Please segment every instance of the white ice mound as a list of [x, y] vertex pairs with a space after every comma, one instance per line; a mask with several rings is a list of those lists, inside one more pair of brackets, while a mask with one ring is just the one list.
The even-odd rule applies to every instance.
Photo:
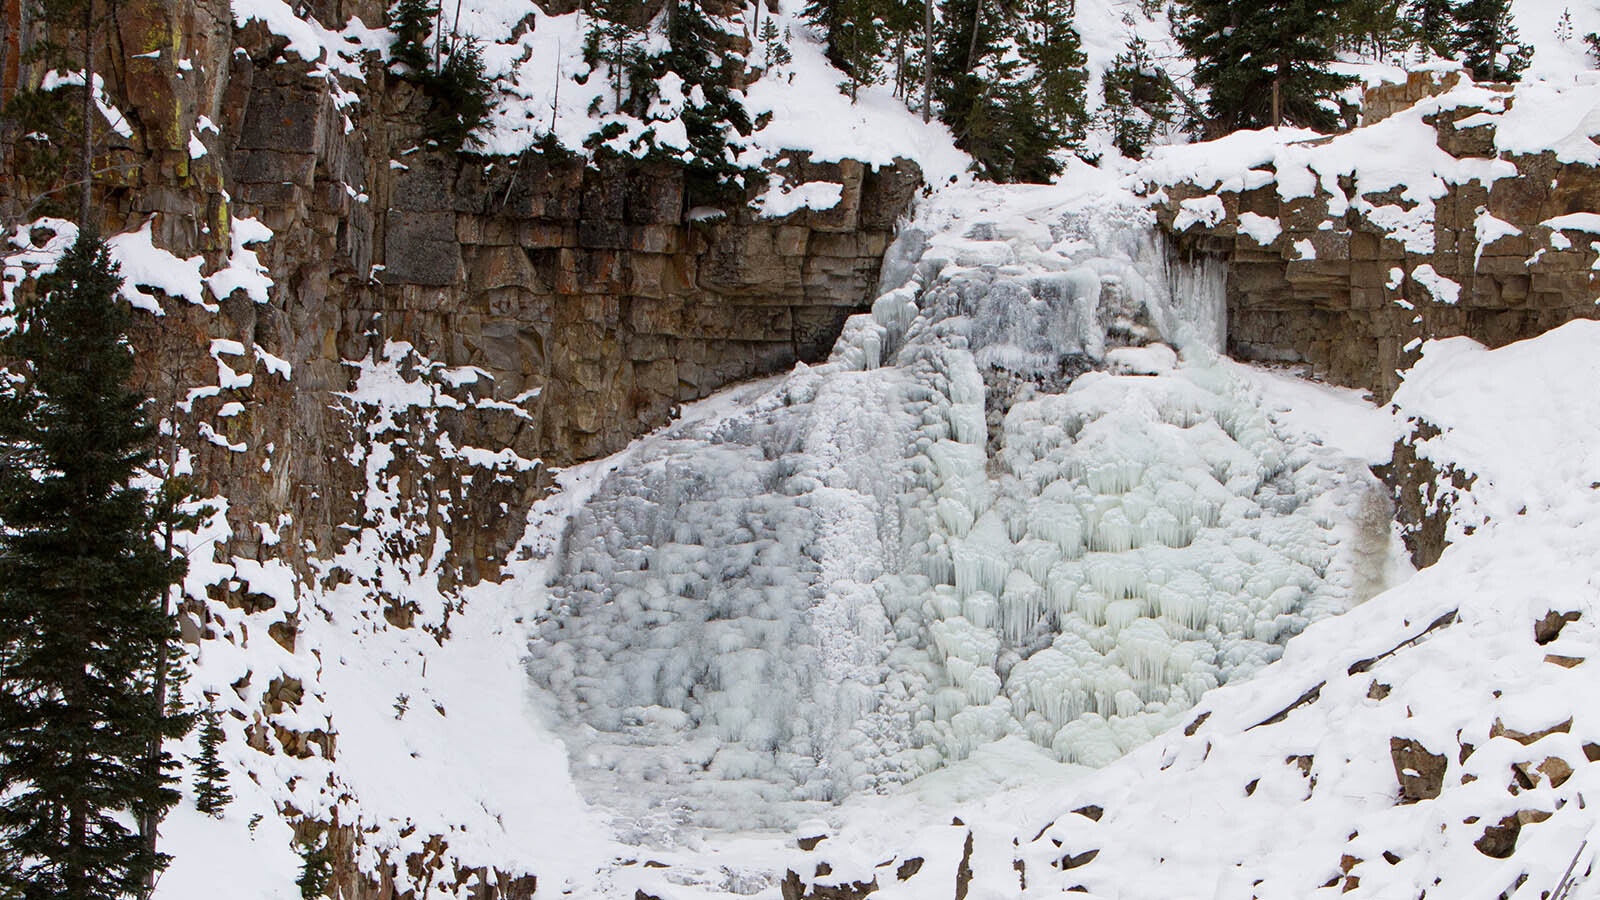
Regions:
[[1204, 691], [1262, 667], [1309, 621], [1357, 603], [1348, 559], [1333, 535], [1378, 485], [1362, 467], [1281, 432], [1234, 377], [1211, 363], [1222, 305], [1218, 271], [1169, 261], [1140, 210], [1113, 208], [1065, 213], [1046, 204], [1006, 220], [946, 207], [926, 212], [943, 230], [909, 234], [889, 261], [906, 278], [847, 326], [831, 361], [778, 380], [755, 401], [677, 425], [634, 446], [569, 527], [549, 610], [528, 667], [563, 719], [581, 784], [625, 819], [625, 837], [666, 841], [684, 821], [729, 828], [784, 827], [853, 792], [884, 790], [1009, 736], [1024, 737], [1066, 761], [1103, 765], [1176, 722]]

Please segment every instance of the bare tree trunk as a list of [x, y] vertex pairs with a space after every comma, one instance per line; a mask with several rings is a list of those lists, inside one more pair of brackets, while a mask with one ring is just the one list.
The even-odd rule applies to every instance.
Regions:
[[933, 58], [933, 37], [934, 25], [933, 0], [924, 0], [925, 11], [924, 22], [923, 94], [922, 101], [922, 118], [924, 123], [929, 122], [931, 114], [931, 89]]
[[[167, 691], [170, 662], [168, 643], [164, 640], [160, 643], [152, 700], [158, 719], [164, 717], [167, 701]], [[141, 839], [153, 862], [156, 858], [160, 817], [159, 812], [155, 810], [146, 810], [139, 815], [138, 826]], [[161, 751], [163, 736], [159, 732], [151, 738], [145, 762], [143, 774], [149, 784], [154, 784], [160, 779]], [[148, 898], [154, 891], [160, 872], [153, 864], [145, 877], [145, 889], [142, 896]], [[173, 541], [171, 523], [164, 527], [164, 540], [167, 552], [171, 553]], [[163, 598], [163, 612], [170, 621], [173, 617], [173, 611], [167, 598]]]
[[1271, 113], [1272, 125], [1275, 129], [1281, 126], [1281, 75], [1274, 77], [1272, 84], [1272, 109]]
[[979, 33], [981, 25], [981, 17], [983, 6], [983, 0], [976, 0], [974, 8], [973, 24], [968, 56], [966, 62], [966, 71], [971, 72], [974, 66], [978, 49], [979, 39]]
[[80, 228], [90, 228], [93, 161], [93, 127], [95, 107], [93, 92], [93, 23], [94, 5], [93, 0], [86, 0], [83, 13], [84, 90], [82, 108], [81, 183], [80, 190], [79, 222]]

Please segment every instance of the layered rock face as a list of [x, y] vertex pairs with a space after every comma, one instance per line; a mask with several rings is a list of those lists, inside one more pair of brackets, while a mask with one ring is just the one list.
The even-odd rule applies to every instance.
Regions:
[[[161, 296], [165, 316], [144, 319], [137, 336], [147, 387], [160, 403], [187, 407], [178, 440], [191, 454], [204, 491], [229, 497], [233, 555], [254, 559], [285, 557], [305, 576], [308, 557], [329, 553], [357, 530], [395, 515], [428, 537], [406, 551], [431, 557], [447, 546], [446, 580], [492, 577], [506, 548], [522, 531], [522, 511], [548, 486], [548, 469], [610, 453], [669, 418], [675, 406], [737, 381], [825, 354], [845, 317], [873, 296], [882, 255], [920, 180], [912, 163], [874, 172], [854, 162], [788, 161], [788, 177], [843, 184], [843, 199], [835, 208], [764, 220], [736, 201], [714, 216], [687, 192], [682, 169], [666, 162], [540, 156], [493, 158], [441, 153], [422, 146], [429, 98], [368, 60], [365, 83], [302, 61], [291, 43], [255, 21], [236, 29], [226, 1], [124, 4], [117, 13], [116, 36], [97, 61], [132, 134], [109, 134], [97, 162], [119, 167], [98, 198], [106, 234], [148, 227], [155, 244], [212, 272], [238, 256], [240, 221], [254, 219], [271, 229], [271, 239], [250, 245], [274, 282], [265, 303], [237, 292], [210, 307]], [[36, 185], [18, 177], [0, 185], [0, 211], [16, 225], [27, 219]], [[346, 5], [313, 11], [321, 21], [382, 21], [382, 8]], [[381, 432], [397, 451], [380, 466], [361, 447]], [[376, 512], [373, 491], [391, 484], [400, 502]]]
[[[1167, 184], [1160, 217], [1183, 251], [1223, 255], [1229, 262], [1228, 350], [1238, 358], [1302, 362], [1333, 382], [1371, 389], [1380, 399], [1392, 393], [1417, 338], [1465, 335], [1493, 347], [1528, 338], [1575, 318], [1596, 317], [1596, 252], [1582, 222], [1562, 217], [1595, 209], [1600, 173], [1586, 161], [1563, 161], [1555, 152], [1523, 153], [1503, 149], [1496, 132], [1520, 98], [1507, 85], [1459, 86], [1456, 73], [1418, 72], [1406, 82], [1369, 90], [1365, 103], [1366, 122], [1400, 138], [1407, 124], [1387, 122], [1392, 117], [1415, 116], [1432, 131], [1437, 150], [1375, 139], [1352, 149], [1350, 160], [1334, 160], [1334, 142], [1357, 143], [1354, 135], [1311, 144], [1300, 157], [1321, 181], [1313, 190], [1286, 190], [1287, 176], [1269, 163], [1253, 178], [1223, 186], [1188, 183]], [[1426, 174], [1438, 185], [1415, 184], [1364, 193], [1367, 170], [1383, 168], [1399, 157], [1422, 160], [1429, 151], [1440, 157]]]

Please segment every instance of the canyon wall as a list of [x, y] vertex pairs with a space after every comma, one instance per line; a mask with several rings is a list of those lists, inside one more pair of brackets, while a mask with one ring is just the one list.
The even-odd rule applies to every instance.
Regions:
[[[441, 152], [424, 145], [429, 97], [367, 58], [364, 83], [299, 59], [290, 42], [255, 20], [235, 29], [227, 2], [163, 5], [152, 0], [119, 7], [114, 38], [97, 61], [130, 134], [108, 133], [95, 164], [109, 171], [96, 196], [105, 234], [148, 229], [155, 245], [211, 273], [238, 258], [239, 223], [252, 219], [271, 230], [270, 239], [249, 245], [274, 283], [265, 297], [177, 298], [154, 292], [164, 314], [143, 318], [136, 335], [145, 386], [164, 407], [185, 406], [178, 428], [204, 492], [227, 495], [234, 534], [228, 554], [253, 559], [288, 557], [305, 576], [305, 557], [329, 552], [373, 520], [370, 489], [393, 478], [418, 531], [448, 542], [448, 579], [492, 577], [553, 468], [606, 455], [720, 386], [825, 356], [845, 317], [871, 301], [883, 252], [921, 180], [911, 162], [875, 171], [852, 161], [812, 163], [802, 154], [785, 162], [785, 178], [842, 184], [842, 199], [834, 208], [763, 219], [737, 199], [714, 210], [686, 189], [684, 170], [671, 162], [536, 153], [500, 158]], [[0, 211], [13, 228], [39, 209], [30, 192], [42, 187], [20, 173], [0, 186]], [[381, 20], [381, 7], [322, 4], [321, 21]], [[359, 446], [380, 432], [399, 442], [393, 459], [377, 469]], [[358, 391], [363, 372], [371, 386], [393, 377], [413, 387]], [[28, 149], [11, 140], [12, 172]]]
[[[1509, 85], [1480, 85], [1472, 97], [1436, 103], [1421, 118], [1432, 129], [1438, 150], [1464, 165], [1457, 171], [1493, 173], [1491, 178], [1443, 179], [1441, 196], [1426, 199], [1427, 186], [1362, 195], [1352, 174], [1337, 176], [1338, 198], [1323, 184], [1307, 195], [1287, 197], [1273, 165], [1265, 166], [1256, 186], [1179, 183], [1160, 186], [1167, 198], [1157, 209], [1181, 252], [1216, 254], [1228, 259], [1228, 350], [1236, 358], [1300, 363], [1331, 382], [1370, 389], [1380, 401], [1392, 393], [1419, 339], [1465, 335], [1492, 347], [1531, 337], [1572, 319], [1599, 315], [1595, 238], [1580, 220], [1560, 218], [1600, 208], [1600, 170], [1585, 161], [1562, 161], [1555, 152], [1519, 153], [1497, 149], [1496, 116], [1513, 97]], [[1369, 90], [1364, 104], [1365, 124], [1374, 125], [1457, 87], [1456, 73], [1417, 72], [1406, 81]], [[1385, 155], [1417, 152], [1411, 145], [1371, 146], [1355, 166], [1382, 167]], [[1210, 216], [1185, 216], [1185, 202], [1220, 200]], [[1277, 222], [1278, 233], [1241, 227], [1242, 216]]]

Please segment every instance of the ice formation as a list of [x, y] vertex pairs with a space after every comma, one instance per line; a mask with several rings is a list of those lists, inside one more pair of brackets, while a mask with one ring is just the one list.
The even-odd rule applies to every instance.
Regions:
[[781, 827], [853, 792], [885, 790], [1006, 737], [1023, 737], [1067, 761], [1101, 766], [1176, 723], [1204, 691], [1262, 667], [1308, 622], [1366, 599], [1337, 535], [1377, 485], [1363, 469], [1280, 430], [1214, 356], [1222, 333], [1221, 268], [1171, 260], [1139, 208], [1093, 206], [987, 214], [978, 198], [954, 193], [899, 239], [884, 267], [889, 290], [847, 326], [830, 360], [713, 402], [619, 456], [614, 470], [570, 525], [529, 670], [564, 725], [579, 782], [624, 817], [624, 836], [663, 841], [684, 821], [726, 828]]

